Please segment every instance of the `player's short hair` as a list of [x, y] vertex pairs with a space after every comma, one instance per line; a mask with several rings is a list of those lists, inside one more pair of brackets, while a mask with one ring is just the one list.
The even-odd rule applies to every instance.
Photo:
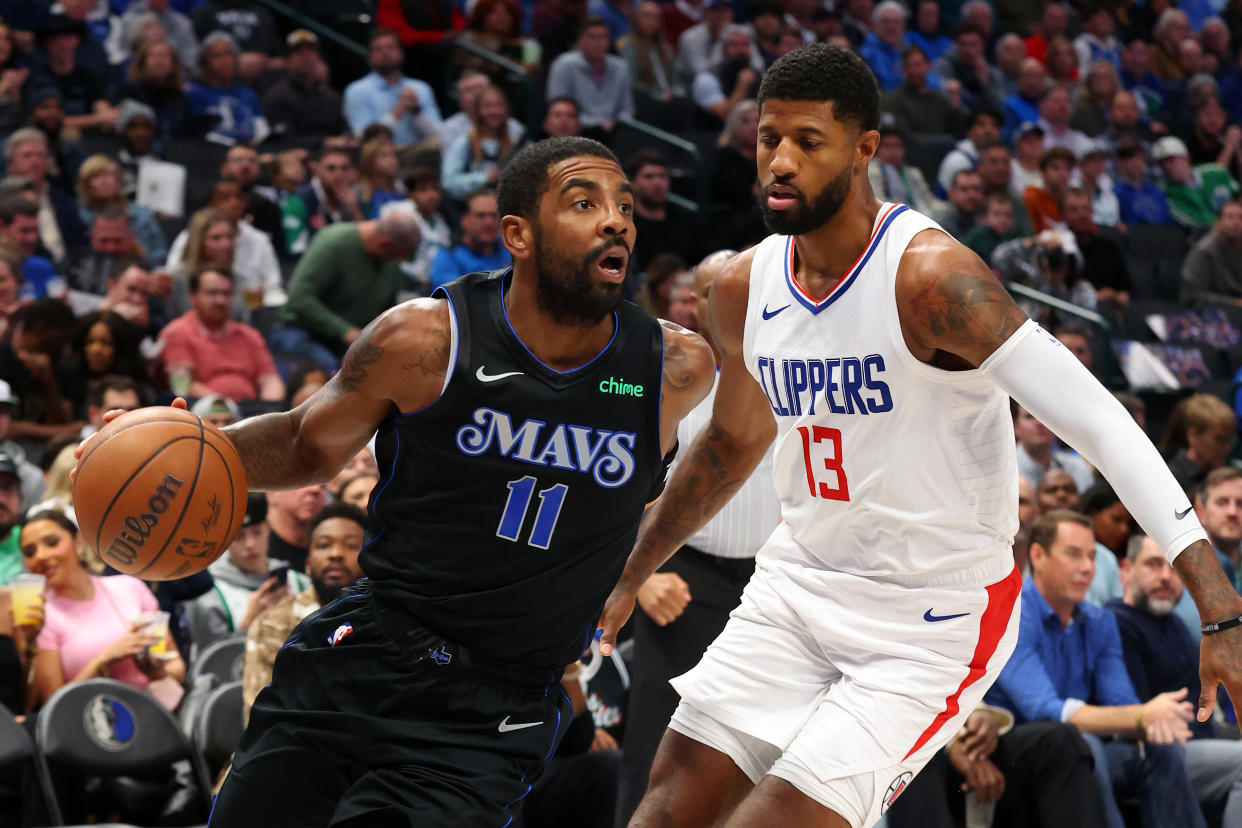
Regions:
[[369, 530], [369, 524], [367, 516], [360, 508], [353, 504], [341, 501], [336, 501], [321, 507], [310, 519], [307, 526], [307, 538], [311, 537], [318, 526], [329, 519], [342, 518], [355, 522], [363, 529], [364, 533]]
[[521, 150], [513, 156], [500, 175], [497, 191], [500, 216], [513, 215], [532, 220], [538, 210], [540, 201], [548, 188], [548, 171], [554, 165], [562, 161], [579, 156], [592, 156], [612, 161], [620, 168], [621, 164], [611, 150], [597, 141], [577, 136], [567, 136], [539, 141]]
[[874, 74], [860, 56], [847, 49], [822, 43], [801, 45], [775, 61], [764, 76], [757, 97], [761, 109], [767, 100], [818, 101], [832, 103], [833, 118], [863, 131], [878, 129], [880, 116], [879, 90]]
[[1092, 525], [1090, 519], [1082, 513], [1066, 509], [1054, 509], [1039, 517], [1031, 526], [1029, 536], [1030, 545], [1038, 544], [1046, 550], [1050, 550], [1055, 541], [1060, 524], [1066, 522], [1073, 523], [1091, 529]]

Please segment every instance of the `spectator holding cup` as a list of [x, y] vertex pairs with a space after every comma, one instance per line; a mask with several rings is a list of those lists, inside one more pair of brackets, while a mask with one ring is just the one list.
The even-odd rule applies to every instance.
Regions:
[[46, 510], [30, 515], [22, 526], [20, 538], [21, 551], [28, 571], [46, 578], [45, 617], [34, 658], [31, 705], [39, 706], [64, 684], [95, 677], [109, 677], [143, 690], [165, 677], [180, 683], [185, 679], [185, 666], [174, 647], [168, 647], [168, 616], [159, 617], [157, 599], [141, 580], [126, 575], [92, 576], [83, 565], [77, 526], [60, 511]]

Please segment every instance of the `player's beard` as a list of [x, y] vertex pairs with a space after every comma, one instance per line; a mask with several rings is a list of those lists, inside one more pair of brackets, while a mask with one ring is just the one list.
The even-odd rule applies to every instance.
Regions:
[[853, 171], [851, 165], [846, 165], [839, 175], [828, 183], [821, 192], [808, 203], [805, 195], [801, 190], [797, 190], [798, 207], [785, 210], [773, 210], [768, 206], [766, 187], [759, 189], [759, 203], [766, 226], [774, 233], [780, 235], [801, 235], [809, 233], [824, 225], [837, 214], [850, 192]]
[[619, 238], [601, 243], [579, 260], [562, 254], [545, 245], [543, 234], [536, 225], [534, 235], [537, 278], [536, 289], [536, 301], [540, 311], [549, 315], [556, 323], [564, 326], [589, 328], [598, 324], [615, 311], [623, 299], [633, 259], [627, 256], [627, 279], [617, 284], [598, 283], [591, 278], [591, 272], [605, 251], [614, 246], [628, 247]]

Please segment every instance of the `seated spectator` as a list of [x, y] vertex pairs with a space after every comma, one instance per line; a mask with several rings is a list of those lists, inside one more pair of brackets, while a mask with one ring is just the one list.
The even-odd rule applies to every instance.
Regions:
[[282, 214], [279, 206], [256, 190], [261, 173], [261, 168], [258, 153], [252, 146], [236, 145], [229, 149], [219, 170], [222, 180], [234, 182], [240, 187], [243, 203], [241, 219], [268, 236], [274, 250], [278, 255], [283, 253], [285, 240], [282, 228]]
[[203, 39], [197, 62], [197, 81], [190, 84], [188, 91], [189, 114], [194, 121], [197, 133], [212, 142], [228, 145], [240, 143], [257, 144], [270, 134], [270, 128], [264, 114], [257, 94], [242, 82], [238, 76], [240, 51], [236, 40], [225, 32], [217, 30]]
[[[63, 280], [58, 276], [52, 262], [36, 253], [39, 247], [38, 204], [22, 194], [11, 194], [0, 199], [0, 242], [14, 258], [15, 272], [19, 282], [20, 295], [23, 300], [45, 296], [52, 292], [59, 294], [64, 290]], [[14, 308], [10, 307], [7, 313], [11, 314]]]
[[334, 601], [345, 587], [363, 574], [357, 561], [368, 527], [367, 517], [361, 509], [349, 503], [332, 503], [316, 511], [308, 523], [309, 544], [305, 566], [311, 586], [295, 594], [286, 596], [258, 616], [248, 629], [243, 675], [243, 718], [247, 718], [251, 707], [260, 690], [270, 682], [275, 656], [297, 624], [317, 609]]
[[471, 129], [451, 145], [446, 147], [443, 154], [441, 180], [445, 191], [455, 199], [463, 199], [471, 192], [485, 186], [493, 186], [498, 182], [500, 172], [521, 144], [521, 139], [513, 140], [507, 126], [509, 118], [509, 103], [503, 92], [498, 87], [488, 86], [475, 98], [471, 112]]
[[14, 458], [6, 454], [0, 453], [0, 585], [8, 584], [14, 576], [23, 571], [23, 558], [20, 545], [21, 519], [21, 481], [18, 463]]
[[598, 17], [588, 17], [582, 23], [576, 49], [560, 55], [552, 63], [549, 69], [546, 93], [548, 98], [563, 96], [571, 97], [579, 105], [580, 121], [584, 130], [606, 135], [611, 133], [617, 121], [633, 117], [634, 107], [630, 78], [626, 64], [620, 57], [608, 54], [610, 40], [606, 22]]
[[401, 267], [412, 284], [408, 287], [420, 295], [429, 294], [432, 263], [440, 250], [451, 246], [451, 229], [448, 222], [439, 212], [442, 199], [442, 192], [438, 172], [430, 167], [422, 166], [410, 170], [405, 179], [405, 185], [413, 215], [419, 229], [420, 243], [412, 260]]
[[1040, 101], [1040, 117], [1038, 123], [1044, 132], [1044, 150], [1060, 147], [1068, 150], [1075, 158], [1085, 152], [1092, 140], [1082, 132], [1069, 126], [1071, 111], [1069, 92], [1062, 86], [1051, 86]]
[[106, 577], [90, 574], [82, 562], [84, 551], [75, 524], [58, 511], [42, 511], [28, 517], [21, 529], [21, 551], [28, 570], [47, 577], [44, 627], [38, 636], [38, 650], [34, 663], [33, 683], [34, 705], [40, 705], [65, 684], [103, 675], [143, 690], [154, 681], [167, 678], [179, 683], [185, 679], [185, 666], [172, 643], [160, 658], [150, 652], [161, 638], [144, 630], [144, 615], [159, 609], [155, 596], [141, 580], [123, 574]]
[[18, 441], [44, 441], [80, 431], [81, 422], [73, 422], [71, 402], [64, 390], [69, 382], [64, 364], [64, 353], [76, 321], [71, 309], [62, 302], [49, 298], [39, 298], [28, 303], [19, 310], [16, 333], [9, 342], [0, 343], [0, 377], [9, 383], [18, 403], [10, 436]]
[[1237, 588], [1239, 584], [1238, 572], [1242, 572], [1242, 470], [1226, 465], [1209, 472], [1201, 484], [1193, 490], [1193, 503], [1197, 517], [1203, 526], [1224, 572], [1231, 583]]
[[1050, 228], [1064, 227], [1061, 204], [1069, 187], [1069, 182], [1076, 164], [1076, 157], [1069, 149], [1062, 147], [1054, 147], [1044, 152], [1040, 160], [1040, 169], [1044, 183], [1043, 187], [1028, 187], [1023, 196], [1023, 201], [1031, 220], [1034, 231], [1038, 233]]
[[[672, 42], [677, 44], [677, 62], [681, 70], [687, 78], [692, 78], [699, 72], [711, 68], [719, 56], [719, 48], [725, 28], [734, 22], [734, 7], [728, 0], [706, 0], [692, 24], [683, 29], [670, 23], [670, 12], [665, 12], [666, 29]], [[682, 15], [691, 6], [687, 6], [682, 9]]]
[[650, 314], [658, 318], [665, 319], [669, 317], [673, 285], [681, 276], [688, 272], [684, 261], [675, 254], [663, 253], [653, 257], [643, 272], [643, 278], [639, 292], [635, 299], [636, 303]]
[[1127, 36], [1121, 52], [1121, 65], [1119, 73], [1123, 88], [1133, 94], [1145, 120], [1161, 120], [1165, 106], [1166, 87], [1163, 80], [1150, 70], [1151, 47], [1141, 33], [1136, 32]]
[[402, 200], [405, 189], [397, 177], [399, 161], [395, 148], [389, 139], [376, 138], [366, 142], [361, 149], [359, 157], [359, 189], [362, 200], [364, 215], [369, 218], [377, 217], [383, 205]]
[[1106, 61], [1098, 60], [1093, 63], [1089, 71], [1073, 96], [1072, 111], [1069, 123], [1071, 128], [1079, 130], [1092, 139], [1102, 135], [1108, 130], [1110, 122], [1108, 111], [1114, 97], [1120, 89], [1120, 84], [1115, 67]]
[[1054, 337], [1089, 370], [1093, 368], [1094, 357], [1092, 349], [1092, 335], [1090, 329], [1085, 326], [1074, 323], [1067, 323], [1058, 326], [1053, 331]]
[[1117, 149], [1116, 168], [1119, 177], [1113, 188], [1118, 201], [1120, 221], [1128, 227], [1145, 224], [1156, 225], [1170, 225], [1175, 223], [1163, 190], [1149, 178], [1146, 153], [1141, 145], [1134, 143], [1122, 143]]
[[1043, 64], [1034, 58], [1028, 56], [1022, 62], [1016, 85], [1016, 90], [1004, 100], [1004, 126], [1001, 134], [1007, 142], [1014, 139], [1017, 128], [1024, 123], [1037, 121], [1039, 117], [1039, 104], [1046, 93], [1048, 85], [1047, 73]]
[[753, 100], [744, 100], [732, 109], [719, 136], [709, 186], [709, 197], [713, 210], [728, 212], [744, 211], [755, 201], [752, 192], [758, 136], [758, 103]]
[[[523, 11], [517, 0], [478, 0], [469, 15], [466, 26], [459, 36], [462, 40], [524, 66], [529, 73], [541, 70], [541, 50], [537, 41], [522, 36]], [[503, 82], [504, 70], [464, 49], [457, 49], [451, 63], [456, 73], [468, 68], [483, 71], [495, 83]]]
[[1089, 196], [1091, 200], [1093, 221], [1098, 225], [1117, 229], [1120, 223], [1120, 206], [1115, 194], [1111, 177], [1106, 173], [1112, 151], [1110, 145], [1098, 139], [1087, 152], [1078, 158], [1078, 174], [1080, 186]]
[[[1122, 577], [1125, 584], [1124, 600], [1116, 598], [1107, 605], [1117, 621], [1128, 675], [1139, 697], [1185, 693], [1187, 698], [1197, 700], [1200, 693], [1198, 647], [1173, 609], [1186, 591], [1180, 577], [1153, 540], [1139, 532], [1130, 539], [1122, 563]], [[1242, 819], [1242, 741], [1213, 738], [1211, 722], [1189, 722], [1194, 737], [1184, 744], [1186, 767], [1197, 798], [1209, 824], [1227, 826]]]
[[1196, 242], [1182, 263], [1180, 301], [1185, 304], [1220, 302], [1242, 306], [1242, 202], [1232, 199], [1225, 202], [1211, 230]]
[[199, 398], [189, 409], [191, 413], [202, 418], [207, 423], [221, 429], [238, 422], [242, 419], [242, 413], [237, 403], [231, 398], [221, 394], [209, 393]]
[[670, 182], [667, 162], [658, 150], [647, 149], [638, 151], [627, 161], [626, 172], [633, 188], [635, 237], [631, 257], [635, 272], [641, 272], [653, 256], [662, 253], [673, 253], [684, 261], [697, 261], [701, 256], [700, 228], [696, 217], [677, 205], [669, 202]]
[[1062, 211], [1067, 229], [1073, 234], [1083, 261], [1074, 276], [1078, 279], [1088, 281], [1095, 290], [1097, 307], [1103, 305], [1119, 308], [1125, 307], [1130, 301], [1131, 281], [1122, 251], [1119, 245], [1109, 237], [1102, 235], [1092, 216], [1091, 197], [1081, 188], [1070, 188], [1065, 194], [1062, 204]]
[[720, 62], [709, 69], [702, 70], [694, 75], [691, 90], [691, 96], [695, 104], [713, 124], [723, 124], [734, 107], [744, 101], [757, 97], [760, 75], [750, 66], [751, 42], [750, 30], [745, 26], [733, 23], [724, 30]]
[[[412, 256], [419, 243], [418, 226], [412, 216], [397, 205], [389, 205], [378, 218], [359, 223], [341, 223], [321, 231], [298, 263], [289, 283], [289, 300], [281, 309], [282, 326], [274, 330], [268, 339], [274, 351], [304, 352], [329, 371], [335, 370], [337, 361], [366, 325], [393, 304], [404, 280], [400, 265]], [[496, 209], [493, 196], [491, 211], [494, 217]], [[492, 227], [499, 222], [495, 216]]]
[[65, 114], [61, 106], [60, 93], [50, 84], [37, 83], [31, 87], [27, 96], [30, 108], [28, 125], [40, 130], [47, 140], [49, 180], [60, 189], [70, 192], [74, 189], [76, 171], [82, 160], [79, 150], [80, 134], [74, 129], [65, 127]]
[[65, 390], [72, 404], [75, 418], [85, 419], [87, 415], [87, 391], [91, 384], [106, 377], [117, 376], [126, 377], [143, 386], [149, 385], [149, 371], [139, 349], [142, 331], [128, 320], [111, 311], [100, 310], [88, 313], [78, 321], [71, 340], [66, 361], [67, 373], [70, 380]]
[[[7, 340], [11, 334], [11, 321], [22, 304], [23, 277], [21, 268], [22, 262], [19, 254], [1, 242], [0, 245], [0, 341]], [[4, 234], [0, 228], [0, 241], [3, 242]]]
[[510, 254], [501, 242], [498, 209], [495, 194], [489, 190], [479, 190], [466, 199], [466, 209], [460, 219], [461, 231], [461, 242], [454, 246], [441, 248], [433, 259], [430, 272], [430, 285], [433, 289], [469, 273], [509, 267], [511, 263]]
[[[186, 229], [174, 240], [167, 266], [173, 277], [173, 288], [169, 304], [174, 314], [181, 314], [188, 306], [188, 281], [191, 274], [207, 266], [230, 269], [235, 258], [237, 230], [229, 216], [222, 209], [209, 207], [198, 211], [192, 216]], [[239, 305], [239, 314], [245, 305]]]
[[676, 70], [676, 55], [671, 45], [672, 40], [666, 36], [664, 23], [661, 13], [661, 5], [653, 0], [641, 0], [634, 5], [633, 20], [629, 32], [617, 41], [617, 52], [626, 63], [634, 89], [658, 101], [666, 101], [682, 93]]
[[947, 145], [952, 142], [952, 136], [964, 132], [966, 127], [961, 111], [953, 105], [939, 88], [939, 76], [930, 73], [931, 64], [927, 56], [918, 45], [910, 45], [902, 53], [902, 83], [882, 98], [882, 109], [893, 116], [896, 126], [913, 141], [936, 146]]
[[38, 230], [39, 244], [51, 260], [59, 265], [64, 263], [69, 252], [88, 243], [87, 229], [79, 216], [77, 206], [72, 196], [50, 183], [48, 176], [48, 154], [46, 138], [41, 131], [33, 128], [22, 128], [11, 134], [4, 145], [8, 176], [21, 176], [29, 180], [34, 191], [38, 205]]
[[[43, 472], [39, 467], [27, 460], [25, 451], [17, 441], [11, 439], [10, 434], [13, 419], [17, 411], [17, 400], [7, 382], [0, 380], [0, 458], [6, 458], [13, 469], [10, 473], [16, 476], [19, 484], [20, 502], [16, 515], [24, 514], [43, 498], [46, 486]], [[8, 537], [7, 527], [0, 523], [0, 536]], [[0, 475], [8, 467], [0, 460]], [[0, 571], [4, 564], [0, 561]], [[0, 584], [4, 577], [0, 574]]]
[[372, 123], [383, 123], [392, 129], [394, 143], [398, 146], [405, 146], [431, 139], [440, 139], [441, 116], [431, 87], [423, 81], [402, 75], [403, 54], [400, 40], [396, 32], [382, 25], [373, 30], [370, 36], [367, 59], [372, 72], [346, 86], [343, 102], [344, 116], [355, 135], [359, 135]]
[[1087, 76], [1093, 62], [1102, 61], [1116, 68], [1121, 68], [1121, 45], [1113, 35], [1115, 23], [1112, 13], [1107, 5], [1097, 2], [1086, 5], [1080, 16], [1083, 32], [1074, 39], [1073, 46], [1078, 59], [1080, 75]]
[[329, 136], [347, 134], [349, 127], [342, 113], [342, 98], [320, 74], [321, 61], [318, 37], [308, 29], [297, 29], [289, 34], [286, 40], [288, 51], [286, 62], [287, 75], [272, 85], [265, 93], [262, 100], [262, 108], [275, 136], [290, 136], [299, 140], [321, 140]]
[[[193, 68], [198, 50], [198, 41], [192, 21], [179, 10], [171, 7], [169, 0], [134, 0], [120, 17], [118, 43], [125, 44], [132, 42], [142, 22], [149, 15], [156, 19], [168, 43], [186, 68]], [[119, 56], [127, 61], [135, 56], [130, 50], [124, 49]]]
[[943, 88], [951, 81], [958, 81], [961, 89], [961, 107], [969, 111], [987, 110], [999, 113], [1006, 95], [1006, 80], [1001, 70], [987, 63], [985, 52], [987, 40], [984, 30], [974, 21], [963, 20], [954, 28], [954, 47], [933, 63], [933, 71], [939, 76]]
[[285, 387], [262, 335], [254, 328], [228, 318], [234, 299], [234, 281], [231, 273], [208, 266], [192, 274], [189, 280], [192, 309], [166, 325], [159, 336], [163, 346], [159, 359], [169, 376], [180, 370], [190, 373], [189, 395], [199, 397], [211, 393], [220, 394], [235, 400], [251, 400], [282, 401], [285, 395]]
[[883, 0], [874, 7], [871, 17], [871, 29], [864, 37], [858, 51], [876, 76], [881, 92], [891, 92], [900, 86], [903, 80], [901, 69], [901, 53], [906, 33], [906, 22], [909, 12], [905, 6], [896, 0]]
[[1188, 150], [1183, 142], [1175, 136], [1165, 136], [1154, 143], [1152, 154], [1164, 175], [1162, 187], [1174, 220], [1179, 224], [1192, 230], [1206, 229], [1214, 223], [1222, 205], [1238, 191], [1238, 182], [1226, 169], [1216, 164], [1191, 165]]
[[1063, 35], [1057, 35], [1048, 41], [1048, 47], [1045, 65], [1053, 85], [1064, 89], [1068, 92], [1078, 85], [1079, 78], [1077, 56], [1069, 39]]
[[955, 175], [959, 170], [968, 169], [973, 170], [979, 165], [980, 149], [984, 144], [994, 142], [999, 138], [1000, 117], [996, 111], [979, 110], [973, 112], [968, 123], [966, 137], [961, 141], [943, 159], [937, 172], [937, 183], [942, 193], [947, 194]]
[[59, 14], [52, 16], [47, 27], [39, 32], [39, 41], [47, 61], [33, 72], [28, 82], [30, 89], [46, 84], [58, 90], [61, 103], [66, 114], [65, 125], [70, 128], [83, 131], [96, 129], [109, 130], [115, 126], [117, 111], [107, 101], [107, 78], [102, 66], [94, 66], [79, 61], [78, 47], [88, 38], [84, 26], [66, 16]]
[[1085, 491], [1093, 484], [1094, 474], [1088, 464], [1076, 453], [1059, 445], [1054, 434], [1037, 419], [1016, 402], [1011, 405], [1013, 416], [1019, 474], [1038, 487], [1044, 474], [1054, 466], [1064, 470], [1073, 478], [1077, 492]]
[[[154, 125], [160, 144], [167, 144], [172, 138], [189, 134], [192, 130], [189, 99], [185, 90], [182, 65], [170, 44], [162, 41], [150, 41], [139, 47], [127, 71], [127, 82], [120, 92], [121, 100], [133, 100], [149, 106], [154, 114]], [[118, 116], [118, 130], [123, 129], [119, 122]]]
[[1019, 126], [1014, 139], [1014, 151], [1013, 182], [1010, 188], [1020, 199], [1028, 187], [1043, 188], [1043, 178], [1039, 163], [1044, 153], [1043, 142], [1044, 130], [1035, 122], [1026, 122]]
[[994, 142], [985, 142], [979, 149], [980, 154], [977, 168], [981, 176], [984, 196], [1001, 195], [1008, 199], [1012, 206], [1013, 217], [1019, 236], [1028, 236], [1034, 234], [1030, 219], [1022, 199], [1022, 191], [1017, 189], [1020, 167], [1012, 155], [1007, 145], [998, 140]]
[[1068, 509], [1072, 511], [1079, 511], [1081, 507], [1080, 490], [1074, 480], [1066, 470], [1057, 466], [1051, 466], [1042, 476], [1034, 490], [1037, 516], [1047, 514], [1056, 509]]
[[[880, 141], [877, 151], [868, 165], [868, 174], [873, 192], [884, 201], [905, 203], [917, 210], [929, 215], [942, 208], [943, 202], [933, 196], [921, 170], [914, 166], [905, 164], [905, 150], [904, 135], [898, 127], [881, 124]], [[736, 164], [734, 186], [738, 188], [737, 202], [730, 208], [735, 211], [748, 207], [754, 200], [750, 181], [740, 176], [741, 164]], [[758, 138], [752, 142], [749, 166], [754, 167], [754, 148]], [[740, 186], [745, 179], [747, 184], [744, 190], [745, 202], [740, 199], [744, 192]], [[757, 129], [757, 107], [755, 121]]]
[[993, 193], [984, 199], [982, 216], [973, 226], [960, 237], [960, 241], [979, 255], [984, 262], [990, 262], [993, 251], [999, 244], [1019, 237], [1019, 232], [1014, 219], [1014, 204], [1005, 194]]
[[305, 251], [313, 236], [324, 227], [338, 222], [361, 221], [363, 216], [359, 193], [355, 185], [356, 173], [350, 152], [343, 148], [325, 144], [313, 165], [313, 175], [308, 183], [284, 200], [282, 207], [286, 249], [293, 256], [299, 256]]
[[1237, 180], [1242, 174], [1242, 126], [1229, 124], [1225, 110], [1216, 98], [1211, 97], [1195, 108], [1193, 118], [1189, 128], [1182, 131], [1192, 165], [1215, 164], [1222, 166]]
[[959, 241], [974, 225], [978, 213], [983, 203], [983, 189], [982, 180], [978, 171], [974, 169], [961, 169], [954, 174], [948, 193], [947, 203], [937, 210], [934, 216], [942, 228]]
[[26, 110], [23, 104], [23, 92], [29, 73], [14, 42], [13, 30], [7, 25], [0, 23], [0, 134], [8, 134], [21, 126], [26, 114]]
[[326, 496], [326, 486], [317, 484], [290, 490], [266, 492], [268, 511], [266, 521], [270, 529], [268, 550], [269, 556], [288, 562], [293, 570], [305, 573], [309, 547], [310, 521], [324, 504]]
[[214, 643], [249, 629], [261, 614], [290, 594], [296, 594], [310, 585], [307, 577], [290, 569], [286, 562], [270, 558], [267, 552], [270, 530], [265, 522], [267, 511], [266, 497], [261, 493], [250, 493], [241, 528], [226, 553], [208, 567], [214, 582], [213, 589], [188, 603], [186, 609], [195, 653], [199, 654]]
[[110, 311], [131, 323], [143, 335], [156, 333], [155, 328], [165, 320], [158, 307], [152, 312], [152, 306], [164, 301], [156, 292], [162, 291], [164, 283], [171, 285], [171, 274], [162, 270], [150, 275], [136, 259], [125, 259], [118, 263], [109, 277], [107, 292], [96, 310]]
[[326, 491], [331, 494], [339, 493], [346, 482], [361, 475], [378, 476], [379, 472], [375, 457], [370, 448], [365, 446], [360, 449], [344, 464], [333, 478], [326, 483]]
[[1118, 90], [1114, 95], [1108, 109], [1109, 128], [1096, 140], [1103, 142], [1116, 152], [1121, 145], [1127, 143], [1136, 143], [1147, 152], [1150, 148], [1153, 137], [1151, 130], [1140, 118], [1140, 111], [1135, 94], [1125, 90]]
[[[444, 120], [439, 129], [441, 148], [446, 148], [454, 144], [458, 138], [465, 136], [473, 127], [471, 116], [475, 102], [480, 94], [491, 86], [488, 75], [478, 70], [466, 70], [458, 78], [455, 84], [458, 112]], [[510, 141], [515, 144], [520, 141], [526, 129], [516, 118], [509, 117], [507, 124]], [[548, 111], [551, 112], [555, 99], [550, 98], [547, 103]], [[576, 120], [577, 114], [577, 106], [576, 101], [573, 105]], [[568, 98], [561, 98], [561, 100], [573, 100]]]
[[143, 261], [147, 258], [144, 250], [135, 238], [126, 207], [116, 203], [110, 203], [99, 209], [94, 215], [90, 228], [89, 245], [72, 253], [66, 267], [66, 281], [71, 291], [88, 294], [86, 301], [95, 304], [106, 294], [109, 278], [122, 259], [133, 257]]
[[379, 476], [373, 472], [362, 472], [346, 479], [334, 493], [334, 502], [349, 503], [365, 511], [372, 492], [379, 482]]
[[1170, 415], [1160, 447], [1176, 480], [1188, 491], [1200, 484], [1211, 471], [1225, 465], [1236, 440], [1236, 418], [1234, 412], [1221, 399], [1209, 394], [1195, 394], [1181, 400]]
[[939, 3], [934, 0], [918, 0], [914, 9], [914, 25], [908, 31], [905, 39], [908, 44], [919, 47], [928, 61], [935, 61], [953, 46], [953, 41], [942, 33], [942, 23]]
[[77, 193], [80, 213], [83, 223], [91, 227], [100, 212], [106, 205], [117, 205], [125, 209], [136, 245], [145, 253], [143, 260], [148, 267], [155, 266], [164, 261], [168, 254], [168, 244], [154, 214], [148, 209], [139, 204], [129, 202], [124, 194], [120, 167], [113, 159], [98, 153], [86, 159], [79, 168], [77, 178]]
[[1192, 704], [1184, 699], [1186, 692], [1162, 693], [1141, 704], [1127, 673], [1115, 616], [1082, 600], [1094, 574], [1095, 543], [1089, 520], [1081, 514], [1058, 510], [1041, 517], [1032, 528], [1029, 550], [1032, 576], [1023, 587], [1021, 622], [1016, 649], [985, 700], [1014, 714], [1017, 721], [1063, 721], [1078, 727], [1091, 747], [1108, 825], [1123, 825], [1117, 805], [1117, 797], [1136, 797], [1145, 824], [1205, 826], [1187, 771], [1185, 755], [1180, 746], [1190, 735], [1188, 724], [1193, 716]]
[[1081, 495], [1081, 510], [1089, 518], [1096, 541], [1095, 554], [1095, 574], [1084, 600], [1098, 607], [1104, 607], [1110, 600], [1121, 598], [1122, 588], [1118, 560], [1125, 557], [1127, 542], [1134, 530], [1134, 522], [1128, 510], [1120, 500], [1115, 491], [1106, 481], [1099, 481]]
[[267, 64], [271, 56], [280, 56], [282, 45], [279, 32], [272, 14], [264, 7], [242, 0], [206, 0], [206, 2], [186, 4], [186, 8], [192, 8], [190, 15], [203, 49], [207, 47], [205, 41], [213, 32], [227, 32], [239, 46], [241, 64], [247, 67], [243, 72], [251, 77], [257, 75]]

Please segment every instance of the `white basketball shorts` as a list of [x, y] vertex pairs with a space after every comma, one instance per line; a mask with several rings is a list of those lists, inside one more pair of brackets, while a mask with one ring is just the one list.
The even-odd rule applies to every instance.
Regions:
[[781, 778], [859, 828], [874, 824], [918, 771], [951, 739], [997, 677], [1017, 643], [1021, 577], [1015, 567], [1007, 578], [985, 587], [909, 587], [775, 560], [761, 553], [756, 571], [725, 628], [693, 670], [671, 681], [682, 699], [669, 727], [726, 754], [756, 783], [766, 774]]

